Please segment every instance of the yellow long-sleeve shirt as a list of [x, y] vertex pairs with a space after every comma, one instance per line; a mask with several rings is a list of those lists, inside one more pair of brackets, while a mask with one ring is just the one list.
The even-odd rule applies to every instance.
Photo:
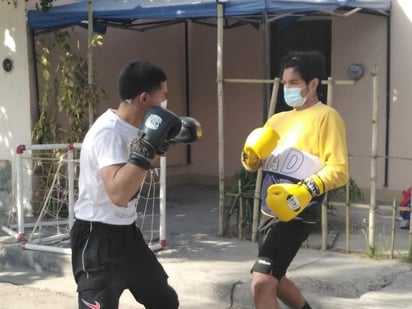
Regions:
[[[274, 216], [265, 201], [267, 188], [273, 183], [292, 182], [297, 182], [315, 174], [319, 176], [324, 185], [325, 192], [344, 185], [348, 180], [348, 160], [345, 127], [343, 120], [335, 109], [320, 102], [306, 109], [298, 111], [294, 110], [278, 113], [270, 117], [264, 127], [272, 127], [278, 134], [280, 138], [276, 147], [269, 156], [262, 161], [248, 168], [254, 170], [261, 165], [264, 175], [262, 186], [261, 207], [264, 214]], [[309, 213], [313, 210], [308, 209], [302, 213], [303, 218], [306, 211], [309, 219], [314, 219], [314, 215]], [[315, 198], [314, 204], [318, 203]]]
[[345, 129], [345, 125], [342, 119], [336, 110], [319, 102], [311, 107], [300, 111], [294, 110], [278, 113], [274, 115], [266, 122], [265, 126], [271, 126], [280, 136], [277, 146], [270, 156], [263, 160], [261, 168], [265, 171], [272, 172], [297, 179], [304, 179], [316, 173], [323, 182], [325, 187], [325, 192], [344, 185], [348, 179], [348, 159]]

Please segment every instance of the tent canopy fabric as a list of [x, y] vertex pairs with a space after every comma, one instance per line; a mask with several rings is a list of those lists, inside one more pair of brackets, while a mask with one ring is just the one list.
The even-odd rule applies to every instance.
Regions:
[[[302, 0], [298, 1], [288, 0], [122, 0], [93, 0], [93, 19], [105, 22], [119, 22], [127, 24], [139, 19], [148, 19], [159, 20], [209, 18], [217, 16], [217, 1], [224, 3], [224, 16], [230, 17], [237, 16], [251, 16], [265, 13], [278, 15], [290, 13], [301, 13], [317, 11], [332, 11], [338, 9], [349, 9], [358, 8], [370, 10], [389, 11], [391, 0]], [[45, 29], [72, 26], [88, 20], [88, 1], [81, 0], [69, 4], [55, 5], [48, 11], [32, 10], [28, 11], [28, 24], [31, 29]]]

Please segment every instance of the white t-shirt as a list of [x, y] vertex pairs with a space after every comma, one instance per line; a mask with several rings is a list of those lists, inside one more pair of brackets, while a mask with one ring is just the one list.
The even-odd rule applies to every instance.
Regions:
[[80, 156], [79, 197], [74, 207], [75, 218], [88, 221], [96, 221], [116, 225], [128, 225], [133, 223], [137, 217], [135, 205], [135, 201], [129, 202], [128, 207], [119, 207], [112, 203], [106, 191], [100, 172], [103, 167], [116, 164], [127, 163], [129, 152], [129, 144], [138, 134], [139, 129], [120, 119], [110, 108], [96, 120], [86, 135], [82, 144]]

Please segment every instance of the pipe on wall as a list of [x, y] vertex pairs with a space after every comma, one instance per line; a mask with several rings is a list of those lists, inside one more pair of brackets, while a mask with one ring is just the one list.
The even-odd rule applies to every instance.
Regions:
[[387, 63], [386, 86], [386, 120], [385, 125], [386, 123], [385, 138], [385, 152], [384, 175], [384, 187], [388, 187], [389, 167], [389, 158], [388, 158], [390, 150], [389, 138], [390, 134], [390, 91], [391, 69], [391, 18], [389, 14], [387, 17]]

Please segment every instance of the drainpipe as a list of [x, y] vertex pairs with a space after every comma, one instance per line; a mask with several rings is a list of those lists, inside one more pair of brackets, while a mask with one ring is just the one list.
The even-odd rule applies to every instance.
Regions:
[[31, 49], [33, 60], [33, 75], [35, 85], [36, 97], [36, 116], [37, 118], [40, 114], [41, 109], [40, 106], [39, 84], [38, 75], [38, 68], [36, 52], [35, 36], [35, 32], [36, 31], [32, 30], [30, 31], [31, 35]]
[[385, 155], [384, 178], [384, 187], [388, 187], [389, 161], [389, 157], [388, 159], [390, 147], [389, 139], [390, 127], [390, 95], [391, 63], [391, 17], [390, 12], [387, 18], [387, 64], [386, 87], [386, 121], [385, 144]]

